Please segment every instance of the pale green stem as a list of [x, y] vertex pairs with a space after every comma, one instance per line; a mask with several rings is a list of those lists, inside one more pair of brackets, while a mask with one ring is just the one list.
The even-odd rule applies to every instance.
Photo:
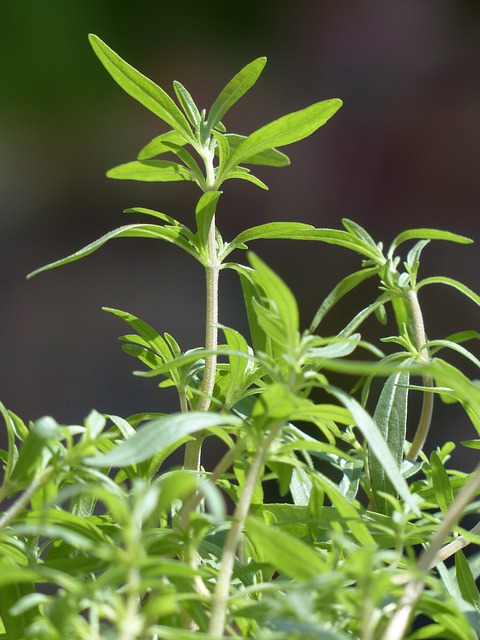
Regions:
[[[205, 268], [206, 280], [206, 316], [205, 339], [205, 350], [216, 350], [218, 342], [218, 331], [217, 327], [218, 319], [218, 289], [220, 265], [217, 250], [215, 216], [213, 216], [209, 231], [207, 243], [208, 264]], [[217, 359], [216, 355], [210, 355], [205, 357], [204, 373], [201, 388], [201, 395], [197, 407], [197, 411], [208, 411], [210, 406], [215, 382]], [[188, 442], [185, 449], [184, 468], [199, 471], [201, 462], [201, 449], [204, 435], [201, 433], [196, 435], [194, 440]], [[211, 151], [205, 150], [203, 157], [205, 162], [207, 191], [213, 189], [215, 178], [213, 161], [214, 155]]]
[[244, 488], [234, 512], [231, 525], [224, 546], [221, 560], [221, 564], [217, 579], [215, 591], [213, 597], [209, 629], [208, 633], [214, 638], [222, 638], [224, 634], [230, 587], [237, 549], [250, 507], [254, 490], [262, 468], [267, 456], [270, 445], [282, 427], [283, 422], [273, 426], [270, 432], [254, 458], [246, 479]]
[[29, 486], [0, 518], [0, 530], [5, 528], [11, 524], [28, 504], [35, 492], [53, 475], [53, 468], [47, 468], [43, 473], [33, 479], [33, 480]]
[[[433, 392], [425, 391], [423, 394], [423, 400], [421, 413], [416, 431], [408, 454], [407, 459], [412, 461], [416, 459], [423, 447], [427, 438], [431, 423], [433, 410], [434, 396]], [[408, 290], [407, 297], [410, 308], [416, 346], [419, 351], [421, 361], [425, 363], [429, 363], [429, 355], [425, 345], [427, 341], [424, 326], [423, 317], [418, 300], [417, 294], [415, 290]], [[433, 388], [433, 379], [427, 375], [423, 375], [423, 387], [428, 388]]]
[[[424, 573], [447, 557], [443, 552], [448, 547], [443, 547], [445, 540], [459, 520], [467, 507], [476, 496], [480, 487], [480, 465], [478, 465], [471, 477], [457, 495], [447, 512], [442, 522], [419, 557], [417, 564], [418, 571]], [[421, 576], [411, 581], [406, 585], [404, 593], [398, 604], [397, 610], [391, 619], [383, 635], [381, 640], [402, 640], [409, 626], [417, 604], [426, 583]]]

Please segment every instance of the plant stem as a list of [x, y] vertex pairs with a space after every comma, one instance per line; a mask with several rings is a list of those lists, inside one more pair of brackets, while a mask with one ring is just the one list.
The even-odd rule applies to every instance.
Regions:
[[2, 516], [0, 519], [0, 531], [10, 525], [27, 505], [34, 494], [52, 475], [54, 470], [52, 468], [48, 468], [38, 476], [36, 476], [27, 488]]
[[[475, 497], [480, 487], [480, 465], [478, 465], [471, 477], [457, 495], [447, 512], [442, 522], [430, 540], [429, 544], [422, 552], [417, 561], [417, 568], [419, 572], [425, 573], [446, 557], [442, 553], [444, 542], [453, 528], [457, 524], [466, 508]], [[416, 606], [425, 585], [423, 577], [417, 577], [407, 584], [403, 595], [398, 604], [397, 609], [390, 621], [381, 640], [402, 640], [408, 628]]]
[[[206, 283], [206, 310], [205, 333], [205, 350], [216, 350], [218, 343], [218, 331], [217, 327], [218, 319], [218, 289], [220, 265], [218, 258], [216, 238], [216, 223], [214, 214], [211, 221], [207, 242], [208, 266], [205, 267]], [[201, 390], [201, 396], [198, 402], [197, 411], [208, 411], [210, 405], [214, 387], [216, 372], [217, 358], [214, 354], [205, 357], [205, 364]], [[188, 442], [185, 449], [184, 468], [199, 471], [201, 460], [201, 448], [204, 437], [202, 433], [196, 435], [194, 440]], [[205, 149], [203, 154], [206, 170], [206, 179], [207, 191], [214, 189], [215, 173], [213, 164], [214, 154], [211, 150]]]
[[283, 425], [283, 421], [274, 425], [262, 445], [258, 450], [254, 458], [246, 479], [244, 488], [234, 512], [231, 525], [224, 546], [215, 591], [213, 597], [209, 629], [208, 634], [215, 638], [223, 638], [227, 611], [227, 605], [237, 548], [249, 511], [254, 490], [271, 444]]
[[[407, 459], [412, 461], [416, 459], [423, 447], [427, 438], [431, 423], [433, 410], [434, 396], [433, 392], [425, 391], [423, 394], [423, 400], [421, 413], [416, 431], [408, 454]], [[412, 289], [408, 291], [407, 296], [410, 308], [416, 346], [419, 351], [421, 362], [429, 363], [429, 355], [425, 345], [427, 341], [424, 326], [423, 318], [416, 291]], [[433, 388], [433, 379], [427, 375], [423, 375], [423, 387], [428, 388]]]

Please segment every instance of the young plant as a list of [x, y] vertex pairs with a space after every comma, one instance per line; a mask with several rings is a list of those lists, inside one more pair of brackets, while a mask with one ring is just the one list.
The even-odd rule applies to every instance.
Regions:
[[[155, 220], [122, 226], [73, 254], [35, 271], [32, 275], [85, 257], [110, 240], [122, 237], [147, 237], [171, 242], [198, 260], [205, 274], [205, 341], [200, 347], [183, 350], [170, 333], [161, 334], [131, 313], [107, 308], [130, 327], [123, 339], [125, 351], [148, 368], [139, 375], [161, 377], [160, 387], [176, 387], [180, 410], [172, 414], [141, 414], [126, 418], [92, 412], [82, 426], [61, 426], [48, 417], [26, 426], [17, 415], [0, 405], [8, 438], [0, 496], [10, 502], [0, 519], [0, 596], [1, 638], [158, 640], [224, 637], [389, 640], [426, 637], [474, 639], [480, 631], [480, 595], [474, 581], [480, 570], [478, 554], [467, 559], [460, 550], [478, 539], [478, 526], [468, 533], [458, 526], [463, 514], [476, 512], [480, 469], [470, 474], [446, 468], [454, 443], [447, 443], [427, 457], [423, 449], [432, 423], [434, 396], [461, 404], [475, 429], [480, 432], [480, 390], [476, 383], [436, 354], [451, 349], [478, 367], [480, 362], [463, 344], [480, 336], [471, 330], [442, 339], [429, 339], [417, 293], [428, 284], [446, 284], [480, 305], [480, 297], [460, 283], [445, 276], [419, 278], [421, 253], [432, 239], [467, 244], [471, 240], [446, 231], [415, 229], [400, 233], [387, 251], [356, 223], [344, 219], [342, 230], [320, 229], [298, 222], [269, 222], [247, 229], [228, 242], [219, 232], [221, 185], [233, 177], [267, 188], [248, 168], [255, 165], [284, 167], [290, 160], [280, 149], [313, 134], [341, 107], [341, 100], [325, 100], [275, 120], [247, 136], [228, 133], [222, 121], [232, 106], [254, 85], [266, 63], [262, 57], [247, 65], [225, 86], [209, 110], [199, 109], [185, 86], [173, 82], [178, 105], [164, 90], [130, 66], [96, 36], [90, 36], [92, 48], [115, 81], [169, 127], [141, 150], [136, 160], [109, 170], [108, 177], [156, 182], [185, 181], [196, 183], [201, 192], [195, 211], [196, 230], [164, 213], [138, 207], [125, 210]], [[248, 264], [231, 261], [231, 253], [265, 237], [324, 242], [350, 249], [362, 256], [361, 270], [347, 276], [326, 296], [308, 329], [302, 329], [294, 293], [257, 255], [248, 252]], [[241, 280], [250, 333], [249, 339], [218, 321], [219, 277], [223, 269], [235, 270]], [[318, 335], [324, 317], [339, 300], [367, 279], [377, 277], [380, 293], [333, 336]], [[390, 306], [398, 335], [383, 338], [391, 353], [363, 340], [357, 329], [374, 313], [383, 324]], [[406, 440], [410, 393], [422, 393], [423, 405], [411, 444]], [[211, 470], [203, 468], [202, 443], [207, 436], [223, 444], [223, 452]], [[170, 468], [169, 455], [184, 445], [184, 467]], [[385, 379], [371, 416], [373, 378]], [[330, 383], [329, 372], [344, 373], [345, 388]], [[412, 631], [412, 621], [421, 614], [428, 619], [421, 631]], [[280, 501], [272, 502], [266, 489], [274, 481]], [[397, 249], [411, 241], [413, 245], [403, 260]], [[455, 567], [444, 564], [454, 554]], [[465, 444], [478, 448], [478, 439]]]

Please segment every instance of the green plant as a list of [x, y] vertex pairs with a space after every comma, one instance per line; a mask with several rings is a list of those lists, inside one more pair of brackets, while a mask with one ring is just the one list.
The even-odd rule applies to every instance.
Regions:
[[[248, 136], [227, 133], [221, 120], [258, 78], [266, 62], [262, 57], [243, 68], [223, 89], [208, 113], [200, 110], [181, 83], [173, 83], [179, 107], [168, 94], [121, 59], [96, 36], [90, 36], [94, 51], [117, 83], [170, 127], [141, 150], [137, 160], [112, 169], [107, 175], [117, 179], [195, 182], [202, 194], [196, 207], [196, 231], [163, 213], [141, 208], [126, 210], [155, 220], [120, 227], [79, 251], [32, 274], [83, 258], [111, 239], [122, 237], [156, 238], [175, 244], [198, 261], [206, 273], [205, 344], [185, 351], [169, 333], [162, 334], [129, 312], [107, 309], [130, 327], [122, 348], [148, 368], [138, 375], [160, 377], [159, 387], [176, 387], [180, 411], [172, 414], [142, 414], [124, 418], [92, 412], [81, 426], [62, 426], [49, 417], [28, 425], [1, 405], [9, 446], [1, 452], [4, 470], [0, 494], [9, 503], [0, 519], [0, 637], [11, 639], [217, 639], [222, 637], [390, 640], [435, 637], [474, 640], [480, 632], [480, 596], [474, 580], [480, 574], [480, 555], [465, 556], [461, 549], [479, 540], [477, 527], [467, 532], [459, 524], [463, 515], [477, 512], [480, 470], [467, 474], [447, 466], [454, 444], [449, 441], [426, 457], [423, 449], [431, 423], [434, 397], [461, 404], [476, 431], [480, 431], [480, 388], [438, 353], [452, 349], [478, 367], [480, 362], [463, 344], [480, 336], [471, 330], [441, 339], [428, 339], [417, 292], [433, 283], [451, 286], [479, 306], [480, 297], [459, 282], [444, 276], [420, 277], [420, 257], [431, 239], [467, 244], [469, 239], [446, 231], [415, 229], [400, 234], [386, 251], [358, 224], [344, 219], [342, 229], [319, 229], [304, 223], [268, 222], [243, 231], [231, 241], [223, 240], [216, 219], [223, 182], [236, 178], [267, 188], [245, 165], [287, 166], [289, 158], [279, 149], [313, 134], [340, 108], [340, 100], [326, 100], [273, 121]], [[361, 269], [343, 279], [325, 298], [308, 329], [301, 329], [296, 298], [283, 281], [256, 254], [248, 253], [248, 265], [231, 261], [231, 254], [263, 238], [285, 238], [338, 245], [361, 255]], [[218, 280], [223, 269], [234, 269], [240, 278], [250, 330], [249, 339], [218, 321]], [[333, 336], [322, 336], [322, 320], [337, 302], [368, 278], [377, 279], [379, 294]], [[397, 335], [384, 337], [381, 348], [362, 339], [358, 329], [373, 314], [385, 325], [387, 308], [395, 320]], [[409, 395], [421, 393], [424, 403], [411, 445], [406, 438]], [[202, 444], [207, 437], [223, 444], [223, 452], [212, 470], [202, 468]], [[184, 445], [184, 467], [171, 468], [169, 455]], [[281, 502], [268, 502], [264, 486], [274, 480]], [[341, 374], [345, 388], [329, 383], [330, 372]], [[412, 631], [412, 621], [421, 614], [428, 618], [422, 628]], [[479, 449], [480, 439], [463, 444]], [[406, 255], [399, 254], [407, 242], [412, 245]], [[378, 394], [373, 380], [384, 380]], [[444, 564], [454, 555], [454, 567]]]

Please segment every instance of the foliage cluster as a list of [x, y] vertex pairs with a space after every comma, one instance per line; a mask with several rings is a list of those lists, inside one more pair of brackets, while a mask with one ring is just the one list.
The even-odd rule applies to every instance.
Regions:
[[[466, 532], [460, 525], [462, 516], [478, 512], [479, 469], [468, 474], [448, 467], [454, 443], [447, 442], [427, 456], [423, 451], [431, 422], [434, 399], [460, 405], [476, 431], [480, 431], [480, 387], [443, 356], [453, 351], [478, 368], [480, 362], [464, 345], [480, 336], [469, 330], [441, 339], [427, 338], [418, 294], [425, 286], [444, 284], [480, 306], [480, 297], [461, 283], [446, 276], [421, 276], [420, 262], [423, 251], [432, 240], [467, 244], [471, 240], [450, 232], [421, 228], [401, 232], [387, 250], [355, 222], [343, 219], [343, 229], [316, 228], [304, 223], [269, 222], [245, 230], [232, 240], [224, 240], [216, 223], [222, 183], [237, 178], [267, 188], [251, 171], [252, 166], [284, 167], [290, 161], [280, 148], [304, 139], [328, 121], [342, 105], [339, 99], [326, 100], [279, 118], [247, 136], [227, 133], [222, 121], [230, 108], [255, 84], [266, 63], [264, 57], [249, 63], [224, 87], [208, 112], [199, 109], [183, 84], [173, 82], [178, 105], [164, 90], [130, 66], [96, 36], [90, 36], [93, 49], [116, 83], [170, 127], [140, 150], [137, 159], [108, 171], [111, 178], [159, 182], [184, 181], [196, 183], [201, 192], [195, 212], [196, 230], [164, 213], [137, 207], [126, 211], [149, 219], [120, 227], [75, 253], [34, 273], [83, 258], [111, 239], [127, 237], [151, 238], [171, 242], [197, 260], [206, 273], [205, 345], [184, 350], [170, 333], [162, 334], [129, 312], [106, 309], [128, 325], [122, 348], [142, 364], [140, 375], [159, 378], [159, 387], [174, 387], [178, 394], [178, 413], [122, 417], [91, 412], [83, 425], [64, 426], [48, 416], [29, 425], [0, 405], [9, 445], [1, 454], [4, 469], [0, 492], [4, 506], [0, 521], [0, 638], [47, 640], [173, 640], [233, 638], [391, 640], [429, 638], [473, 640], [480, 634], [479, 553], [465, 555], [462, 549], [479, 541], [477, 528]], [[300, 327], [298, 305], [290, 288], [255, 254], [248, 252], [248, 264], [232, 261], [231, 253], [247, 250], [252, 241], [265, 238], [330, 243], [360, 255], [360, 269], [341, 280], [324, 299], [307, 330]], [[234, 269], [241, 281], [250, 337], [218, 322], [218, 280], [222, 269]], [[322, 335], [322, 320], [341, 299], [369, 278], [378, 282], [378, 294], [332, 336]], [[359, 331], [366, 319], [375, 315], [383, 326], [388, 312], [396, 321], [397, 335], [386, 335], [379, 345], [364, 341]], [[422, 397], [422, 408], [412, 442], [407, 441], [407, 422], [412, 423], [408, 400], [413, 393]], [[208, 437], [222, 452], [211, 470], [202, 466], [202, 443]], [[183, 467], [171, 468], [170, 455], [184, 446]], [[275, 485], [280, 501], [272, 502], [265, 488]], [[342, 373], [344, 388], [329, 381], [332, 373]], [[479, 438], [461, 444], [479, 449]]]

